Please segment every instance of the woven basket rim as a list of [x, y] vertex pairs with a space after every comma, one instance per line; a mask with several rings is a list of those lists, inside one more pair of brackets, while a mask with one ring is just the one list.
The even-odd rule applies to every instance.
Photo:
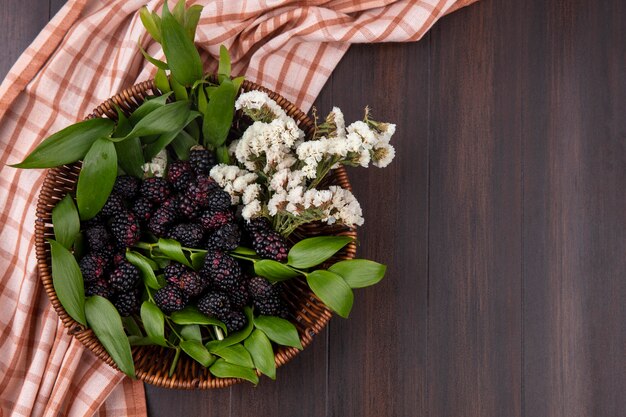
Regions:
[[[114, 368], [120, 370], [91, 330], [85, 328], [68, 315], [58, 299], [52, 282], [49, 249], [49, 245], [46, 239], [51, 233], [51, 210], [55, 202], [75, 186], [75, 178], [80, 170], [80, 162], [70, 165], [49, 169], [47, 173], [38, 198], [35, 229], [35, 238], [38, 272], [47, 295], [56, 312], [71, 336], [75, 337], [99, 358]], [[209, 375], [203, 378], [194, 361], [182, 356], [175, 373], [170, 377], [161, 370], [155, 369], [154, 359], [168, 356], [169, 349], [151, 346], [134, 346], [132, 350], [137, 379], [159, 387], [185, 389], [196, 389], [222, 388], [244, 381], [236, 378], [216, 378]], [[296, 323], [303, 348], [307, 347], [312, 341], [314, 335], [318, 333], [325, 327], [332, 316], [330, 311], [307, 287], [301, 289], [294, 283], [296, 290], [307, 296], [297, 300]], [[148, 80], [128, 88], [103, 102], [84, 119], [106, 117], [117, 120], [116, 105], [128, 113], [138, 107], [147, 97], [162, 95], [152, 80]], [[265, 92], [281, 106], [287, 114], [294, 118], [308, 138], [314, 127], [313, 121], [295, 105], [277, 93], [248, 80], [242, 83], [242, 91], [259, 90]], [[330, 233], [349, 236], [355, 238], [336, 259], [353, 259], [356, 254], [356, 229], [342, 228]], [[275, 350], [275, 360], [277, 368], [285, 364], [301, 351], [292, 347], [280, 347]], [[340, 167], [333, 174], [334, 183], [350, 190], [351, 186], [344, 168]], [[316, 225], [305, 225], [305, 233], [316, 234], [318, 230]]]

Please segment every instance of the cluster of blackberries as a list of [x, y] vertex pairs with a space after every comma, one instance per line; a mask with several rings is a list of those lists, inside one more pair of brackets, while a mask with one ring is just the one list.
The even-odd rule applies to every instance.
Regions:
[[84, 278], [87, 295], [100, 295], [110, 299], [122, 315], [137, 313], [140, 306], [139, 271], [124, 259], [124, 251], [136, 243], [143, 235], [149, 239], [160, 238], [174, 239], [184, 247], [206, 249], [208, 253], [203, 268], [197, 272], [181, 264], [173, 262], [163, 269], [167, 285], [154, 293], [154, 301], [168, 315], [193, 303], [204, 313], [225, 323], [229, 331], [237, 331], [247, 323], [242, 307], [253, 305], [258, 314], [286, 316], [287, 311], [281, 300], [278, 287], [259, 277], [246, 278], [238, 261], [226, 253], [239, 247], [242, 238], [252, 245], [260, 257], [282, 261], [287, 259], [288, 246], [283, 237], [274, 231], [267, 219], [255, 219], [240, 228], [235, 209], [231, 204], [231, 197], [208, 175], [215, 162], [214, 155], [203, 147], [193, 147], [188, 161], [174, 161], [169, 164], [164, 178], [154, 177], [141, 180], [128, 176], [117, 177], [112, 193], [100, 213], [94, 218], [83, 224], [84, 234], [87, 240], [88, 252], [79, 263]]

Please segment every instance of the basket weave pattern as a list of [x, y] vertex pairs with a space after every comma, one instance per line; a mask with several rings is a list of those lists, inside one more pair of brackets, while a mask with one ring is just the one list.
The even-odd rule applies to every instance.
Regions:
[[[102, 360], [117, 369], [112, 359], [91, 330], [85, 328], [69, 316], [57, 298], [53, 285], [51, 273], [50, 247], [46, 240], [54, 237], [51, 219], [52, 209], [67, 193], [75, 190], [80, 170], [80, 163], [49, 169], [40, 193], [37, 206], [36, 237], [36, 252], [39, 274], [49, 299], [69, 333], [75, 337]], [[225, 379], [213, 377], [207, 369], [185, 355], [181, 356], [173, 376], [168, 376], [169, 368], [174, 356], [174, 350], [156, 346], [137, 346], [132, 348], [137, 377], [145, 382], [161, 387], [186, 389], [199, 388], [203, 389], [227, 387], [242, 380], [231, 378]], [[297, 327], [302, 344], [305, 348], [312, 342], [313, 336], [323, 329], [331, 317], [331, 313], [326, 307], [310, 290], [302, 279], [292, 279], [286, 283], [284, 294], [292, 316], [291, 320]], [[101, 104], [86, 118], [105, 117], [117, 120], [116, 104], [128, 115], [149, 97], [162, 94], [155, 88], [153, 81], [146, 81], [125, 90]], [[242, 91], [259, 90], [264, 91], [294, 119], [309, 138], [314, 128], [313, 121], [294, 105], [278, 94], [246, 80], [242, 86]], [[356, 238], [356, 233], [353, 229], [316, 223], [306, 225], [293, 234], [299, 237], [319, 235], [344, 235]], [[300, 352], [296, 348], [280, 346], [276, 351], [275, 360], [277, 367], [283, 365]], [[326, 184], [335, 184], [347, 189], [351, 189], [345, 170], [341, 167], [333, 172]], [[353, 241], [330, 261], [355, 258], [356, 246]]]

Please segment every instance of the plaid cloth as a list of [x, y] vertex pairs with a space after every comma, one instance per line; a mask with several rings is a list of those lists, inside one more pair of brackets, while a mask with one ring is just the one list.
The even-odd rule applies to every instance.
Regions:
[[[149, 41], [136, 12], [146, 0], [69, 0], [16, 63], [0, 87], [0, 285], [0, 416], [29, 416], [146, 415], [143, 385], [127, 378], [101, 362], [66, 332], [48, 301], [37, 276], [34, 246], [35, 203], [45, 172], [41, 170], [17, 170], [4, 165], [20, 161], [46, 136], [82, 118], [101, 102], [124, 88], [153, 76], [154, 72], [137, 50], [138, 38], [151, 55], [162, 57], [159, 45]], [[202, 47], [207, 71], [214, 71], [220, 44], [226, 44], [233, 57], [233, 72], [277, 91], [307, 111], [350, 43], [416, 41], [443, 15], [475, 0], [369, 1], [343, 0], [298, 2], [261, 0], [203, 1], [204, 9], [198, 30], [197, 43]], [[163, 1], [148, 1], [149, 10], [160, 10]]]

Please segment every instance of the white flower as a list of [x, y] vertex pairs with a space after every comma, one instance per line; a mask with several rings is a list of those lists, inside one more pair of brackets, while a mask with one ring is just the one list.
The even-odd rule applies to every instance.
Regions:
[[264, 106], [273, 113], [276, 118], [284, 119], [289, 117], [281, 107], [263, 91], [253, 90], [241, 94], [235, 102], [235, 108], [238, 110], [242, 109], [259, 110]]
[[348, 135], [351, 133], [355, 133], [360, 136], [362, 142], [362, 146], [370, 150], [374, 145], [378, 143], [378, 140], [375, 134], [365, 122], [361, 121], [357, 121], [350, 125], [347, 129]]
[[287, 193], [283, 191], [273, 195], [268, 202], [268, 211], [271, 216], [275, 216], [278, 212], [284, 209], [287, 204]]
[[163, 149], [149, 162], [142, 165], [142, 170], [146, 173], [152, 173], [156, 177], [163, 177], [167, 166], [167, 153], [165, 149]]
[[360, 152], [359, 157], [357, 163], [359, 163], [361, 167], [367, 168], [369, 165], [371, 157], [370, 152], [366, 149], [364, 149]]
[[335, 124], [337, 128], [336, 135], [337, 136], [342, 137], [340, 136], [345, 136], [345, 123], [344, 116], [341, 110], [337, 107], [333, 107], [332, 111], [331, 112], [334, 116]]
[[305, 165], [302, 169], [303, 174], [308, 178], [315, 178], [317, 174], [317, 166], [315, 165]]
[[359, 203], [351, 192], [340, 187], [336, 186], [330, 186], [329, 190], [332, 194], [332, 206], [330, 212], [330, 214], [326, 220], [330, 224], [336, 222], [340, 222], [348, 226], [361, 225], [363, 224], [364, 220], [362, 216], [362, 210]]
[[247, 186], [242, 195], [242, 202], [247, 205], [258, 199], [259, 196], [261, 192], [261, 186], [262, 185], [254, 183], [256, 184], [251, 184]]
[[380, 168], [383, 168], [389, 165], [390, 162], [394, 159], [395, 155], [395, 149], [393, 146], [386, 143], [380, 143], [375, 146], [372, 156], [373, 165]]
[[242, 216], [245, 220], [249, 220], [253, 218], [258, 216], [261, 212], [262, 208], [261, 204], [259, 200], [253, 200], [251, 201], [245, 205], [242, 211]]
[[391, 138], [395, 133], [396, 129], [396, 125], [395, 124], [385, 123], [381, 123], [379, 126], [380, 130], [381, 129], [377, 136], [379, 143], [384, 143], [388, 144], [390, 142]]

